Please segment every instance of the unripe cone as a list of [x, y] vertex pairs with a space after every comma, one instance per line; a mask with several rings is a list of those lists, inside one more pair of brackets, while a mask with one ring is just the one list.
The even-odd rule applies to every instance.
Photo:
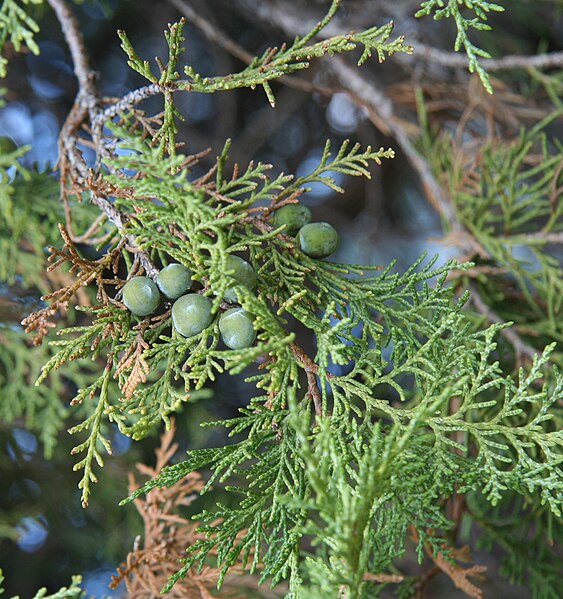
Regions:
[[336, 230], [329, 223], [323, 222], [315, 222], [303, 226], [298, 232], [297, 239], [300, 249], [309, 256], [316, 258], [322, 258], [327, 257], [334, 253], [338, 247], [339, 241], [339, 236]]
[[274, 213], [274, 223], [276, 227], [286, 225], [284, 232], [289, 235], [295, 235], [301, 227], [311, 222], [312, 216], [311, 210], [306, 206], [299, 203], [285, 205]]
[[177, 299], [172, 308], [172, 319], [174, 327], [183, 337], [190, 337], [198, 334], [210, 325], [213, 318], [211, 310], [212, 306], [212, 302], [206, 297], [195, 293], [193, 294], [187, 294]]
[[170, 299], [177, 299], [187, 291], [192, 286], [192, 274], [190, 270], [182, 264], [172, 263], [162, 269], [158, 275], [156, 281], [158, 286], [163, 294]]
[[147, 316], [156, 310], [160, 302], [160, 293], [155, 283], [149, 278], [145, 276], [138, 276], [131, 279], [126, 283], [122, 290], [122, 296], [123, 302], [132, 313], [138, 316]]
[[[256, 274], [251, 264], [250, 264], [238, 256], [233, 255], [229, 255], [226, 262], [227, 270], [232, 271], [230, 275], [241, 284], [250, 290], [254, 289], [256, 282]], [[223, 297], [227, 302], [232, 303], [238, 301], [237, 294], [233, 288], [227, 288], [224, 293]]]
[[253, 344], [256, 337], [256, 333], [254, 329], [252, 316], [242, 308], [231, 308], [223, 313], [219, 320], [219, 327], [223, 341], [231, 349], [241, 349], [249, 347]]

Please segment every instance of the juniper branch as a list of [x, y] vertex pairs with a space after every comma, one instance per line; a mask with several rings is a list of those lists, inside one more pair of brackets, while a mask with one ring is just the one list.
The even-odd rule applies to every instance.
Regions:
[[[325, 62], [325, 67], [334, 74], [355, 102], [368, 109], [375, 126], [385, 134], [392, 134], [405, 153], [413, 168], [417, 171], [430, 200], [439, 213], [456, 229], [460, 228], [456, 221], [451, 203], [441, 187], [435, 179], [429, 166], [414, 147], [400, 121], [396, 116], [392, 100], [381, 91], [381, 87], [376, 86], [337, 57]], [[267, 2], [258, 2], [254, 0], [241, 0], [237, 3], [247, 16], [258, 15], [274, 27], [281, 28], [287, 36], [304, 35], [310, 28], [310, 23], [305, 22], [284, 6]]]
[[[393, 102], [378, 86], [360, 75], [339, 57], [334, 57], [326, 63], [326, 68], [334, 73], [347, 92], [357, 104], [367, 107], [373, 124], [384, 133], [392, 135], [404, 152], [411, 165], [417, 173], [429, 200], [443, 220], [445, 225], [452, 233], [451, 240], [467, 255], [471, 255], [478, 244], [472, 233], [460, 222], [450, 198], [436, 179], [428, 162], [414, 146], [400, 119], [396, 117]], [[303, 34], [309, 26], [285, 7], [262, 1], [260, 8], [254, 0], [240, 0], [238, 4], [245, 10], [259, 15], [275, 27], [282, 27], [287, 35]], [[503, 329], [502, 333], [514, 346], [519, 355], [532, 356], [536, 353], [513, 329]], [[502, 322], [499, 317], [483, 310], [488, 308], [477, 299], [475, 305], [492, 322]], [[556, 243], [561, 234], [551, 234]], [[541, 239], [545, 239], [545, 234], [540, 234]]]

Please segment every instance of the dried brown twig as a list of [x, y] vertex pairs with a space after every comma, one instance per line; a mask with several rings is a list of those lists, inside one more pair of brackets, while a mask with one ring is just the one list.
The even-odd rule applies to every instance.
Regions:
[[[508, 55], [498, 59], [488, 58], [481, 59], [480, 63], [483, 68], [488, 71], [494, 71], [514, 69], [528, 69], [532, 68], [541, 69], [546, 69], [563, 66], [563, 52], [553, 52], [534, 55]], [[416, 49], [415, 58], [431, 61], [446, 66], [467, 69], [469, 65], [469, 59], [465, 56], [453, 52], [449, 52], [430, 46], [419, 41], [416, 41]]]
[[[154, 489], [147, 493], [146, 498], [137, 498], [134, 503], [144, 522], [144, 534], [141, 548], [139, 542], [135, 543], [136, 547], [129, 553], [125, 562], [118, 569], [118, 574], [112, 578], [111, 588], [115, 588], [123, 579], [129, 596], [141, 598], [158, 597], [162, 588], [167, 582], [170, 575], [177, 571], [178, 560], [185, 555], [185, 549], [196, 541], [196, 524], [179, 514], [178, 510], [191, 504], [204, 485], [201, 475], [194, 471], [171, 487]], [[170, 593], [170, 597], [191, 597], [205, 599], [211, 597], [210, 590], [215, 586], [219, 572], [210, 568], [205, 568], [199, 573], [191, 573], [174, 587]], [[154, 468], [141, 464], [137, 464], [137, 469], [142, 476], [154, 478], [163, 467], [167, 465], [178, 450], [178, 444], [173, 442], [175, 429], [173, 418], [170, 429], [161, 436], [161, 445], [156, 450], [156, 464]], [[139, 485], [134, 474], [130, 472], [129, 481], [129, 491], [133, 492]]]
[[97, 260], [86, 260], [78, 254], [68, 233], [63, 225], [58, 226], [65, 244], [62, 250], [50, 246], [51, 256], [47, 259], [51, 263], [47, 270], [51, 271], [65, 262], [71, 262], [70, 274], [75, 274], [74, 279], [62, 288], [42, 297], [41, 299], [51, 301], [50, 305], [31, 314], [21, 322], [27, 332], [36, 331], [35, 345], [40, 344], [50, 328], [55, 326], [53, 319], [60, 312], [66, 311], [72, 298], [81, 289], [92, 282], [96, 283], [98, 290], [98, 299], [107, 303], [108, 299], [105, 290], [105, 285], [108, 281], [104, 277], [104, 271], [111, 268], [117, 273], [117, 261], [122, 249], [120, 244], [112, 251]]
[[[513, 347], [518, 361], [524, 358], [532, 360], [537, 353], [535, 349], [524, 341], [513, 328], [504, 328], [501, 332]], [[479, 313], [484, 315], [490, 323], [500, 324], [504, 322], [488, 305], [483, 299], [474, 284], [470, 283], [468, 288], [471, 292], [471, 301]]]

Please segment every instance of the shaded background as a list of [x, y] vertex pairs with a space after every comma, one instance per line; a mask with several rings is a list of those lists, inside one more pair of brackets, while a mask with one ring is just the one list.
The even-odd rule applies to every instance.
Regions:
[[[439, 253], [441, 263], [456, 253], [454, 249], [439, 242], [442, 231], [439, 218], [426, 201], [419, 182], [394, 140], [382, 135], [368, 119], [366, 109], [353, 103], [319, 61], [300, 77], [331, 89], [331, 94], [311, 93], [273, 83], [278, 107], [271, 109], [262, 90], [244, 90], [213, 94], [176, 94], [177, 106], [186, 118], [179, 135], [187, 155], [211, 147], [210, 164], [228, 136], [233, 139], [232, 159], [244, 164], [253, 159], [274, 164], [273, 173], [280, 171], [303, 174], [315, 168], [327, 138], [336, 146], [348, 138], [366, 145], [396, 148], [397, 157], [372, 170], [372, 179], [354, 179], [334, 174], [347, 193], [343, 197], [320, 185], [302, 198], [313, 209], [314, 219], [328, 221], [338, 228], [343, 242], [334, 259], [344, 262], [385, 264], [396, 258], [400, 269], [408, 267], [422, 252]], [[135, 444], [115, 431], [115, 456], [108, 458], [88, 510], [81, 509], [77, 487], [78, 474], [72, 473], [71, 440], [63, 433], [53, 459], [45, 462], [37, 438], [31, 432], [0, 423], [0, 509], [9, 515], [20, 534], [19, 538], [0, 538], [0, 564], [4, 570], [7, 593], [30, 597], [42, 584], [52, 591], [68, 583], [71, 573], [84, 573], [86, 590], [97, 597], [107, 593], [106, 583], [141, 531], [141, 522], [132, 506], [116, 509], [115, 504], [126, 495], [126, 473], [138, 459], [151, 463], [157, 435]], [[24, 160], [51, 169], [57, 160], [57, 135], [77, 92], [69, 54], [53, 14], [45, 7], [38, 40], [42, 55], [13, 55], [5, 83], [7, 105], [0, 110], [0, 134], [12, 137], [18, 145], [32, 144]], [[165, 55], [163, 28], [180, 17], [179, 2], [110, 0], [77, 4], [76, 8], [103, 94], [116, 97], [144, 84], [142, 78], [128, 68], [115, 31], [125, 29], [141, 58]], [[531, 2], [513, 1], [508, 14], [493, 15], [494, 35], [472, 34], [493, 55], [563, 49], [561, 2]], [[395, 96], [400, 115], [414, 124], [416, 117], [409, 90], [416, 84], [450, 85], [469, 90], [466, 71], [455, 71], [404, 57], [399, 60], [393, 57], [381, 66], [373, 61], [361, 71]], [[398, 34], [415, 35], [427, 43], [448, 49], [453, 45], [454, 32], [451, 24], [412, 20], [417, 2], [345, 1], [339, 22], [345, 29], [365, 27], [395, 19]], [[178, 437], [182, 449], [222, 444], [223, 430], [199, 429], [199, 422], [232, 416], [251, 394], [243, 380], [223, 377], [215, 384], [213, 398], [194, 403], [178, 417]], [[249, 18], [249, 3], [221, 0], [185, 3], [253, 54], [286, 40], [274, 27]], [[244, 64], [204, 37], [189, 21], [185, 29], [187, 53], [184, 58], [202, 75], [224, 74], [241, 69]], [[496, 577], [494, 557], [484, 553], [475, 557], [491, 567], [487, 597], [527, 597], [526, 591], [504, 587]], [[536, 107], [546, 100], [525, 78], [511, 72], [503, 80]], [[443, 127], [455, 128], [463, 107], [463, 96], [458, 107], [449, 99], [437, 113]], [[319, 16], [329, 2], [286, 1], [285, 6], [305, 17]], [[24, 300], [32, 307], [40, 294], [0, 283], [0, 298]], [[458, 597], [447, 580], [428, 587], [428, 597]], [[147, 111], [158, 110], [159, 98], [144, 103]], [[6, 318], [2, 326], [18, 326]]]

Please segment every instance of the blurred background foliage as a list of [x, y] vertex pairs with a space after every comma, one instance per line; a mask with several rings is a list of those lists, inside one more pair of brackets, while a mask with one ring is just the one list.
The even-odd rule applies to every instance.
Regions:
[[[323, 59], [299, 77], [300, 85], [273, 84], [278, 106], [273, 111], [262, 91], [241, 90], [214, 94], [177, 94], [177, 106], [185, 117], [179, 133], [185, 155], [210, 148], [208, 168], [228, 137], [233, 138], [232, 157], [243, 165], [252, 159], [274, 164], [274, 171], [302, 174], [315, 168], [327, 138], [339, 145], [346, 137], [372, 147], [394, 147], [398, 156], [373, 171], [372, 179], [336, 177], [347, 193], [340, 197], [322, 185], [314, 186], [307, 199], [317, 218], [337, 224], [343, 242], [335, 259], [342, 262], [386, 264], [395, 258], [403, 271], [424, 252], [439, 254], [440, 264], [452, 257], [476, 261], [476, 267], [455, 284], [472, 290], [484, 305], [475, 304], [475, 321], [518, 320], [521, 343], [507, 367], [515, 366], [530, 348], [562, 340], [561, 289], [561, 158], [563, 70], [528, 67], [490, 72], [495, 94], [490, 96], [466, 69], [450, 66], [426, 53], [429, 48], [449, 54], [456, 33], [451, 23], [414, 18], [417, 1], [348, 0], [333, 25], [343, 32], [395, 20], [396, 31], [415, 47], [415, 55], [393, 57], [385, 63], [368, 62], [357, 74], [391, 101], [397, 121], [453, 203], [462, 232], [437, 208], [436, 199], [394, 134], [396, 130]], [[72, 573], [82, 572], [87, 591], [97, 597], [107, 592], [109, 578], [143, 527], [132, 507], [114, 508], [127, 493], [126, 474], [139, 461], [153, 464], [156, 435], [134, 445], [114, 431], [114, 456], [109, 458], [94, 501], [86, 512], [81, 508], [69, 451], [72, 445], [65, 431], [80, 414], [69, 411], [68, 398], [96, 363], [81, 364], [50, 377], [46, 387], [33, 384], [50, 351], [46, 345], [33, 349], [19, 324], [24, 315], [41, 304], [40, 296], [60, 286], [62, 274], [45, 274], [45, 247], [60, 242], [57, 225], [64, 217], [55, 176], [58, 134], [77, 92], [70, 56], [55, 18], [47, 6], [36, 5], [34, 15], [41, 28], [34, 38], [41, 53], [4, 51], [9, 63], [0, 115], [0, 135], [15, 140], [21, 172], [16, 179], [12, 167], [3, 167], [0, 194], [0, 565], [4, 568], [6, 592], [28, 597], [42, 584], [53, 590], [68, 582]], [[287, 39], [293, 25], [313, 23], [327, 7], [327, 1], [177, 0], [84, 0], [75, 7], [104, 95], [118, 97], [144, 83], [127, 65], [115, 30], [124, 29], [141, 56], [149, 58], [165, 53], [164, 26], [186, 14], [186, 44], [190, 64], [202, 75], [228, 74], [244, 65], [217, 41], [209, 40], [190, 16], [199, 15], [223, 41], [226, 35], [253, 55]], [[563, 51], [563, 3], [559, 0], [511, 0], [507, 12], [490, 15], [493, 33], [473, 32], [474, 42], [496, 57]], [[215, 382], [212, 399], [192, 402], [176, 420], [180, 450], [221, 444], [223, 432], [198, 427], [201, 422], [232, 417], [248, 395], [242, 379], [227, 377]], [[493, 574], [486, 588], [489, 597], [529, 597], [525, 590], [507, 589]], [[77, 226], [85, 228], [95, 215], [93, 207], [81, 204]], [[429, 586], [430, 597], [458, 597], [450, 586]], [[498, 551], [477, 556], [495, 571], [503, 551]], [[499, 519], [509, 519], [512, 506], [500, 506]], [[541, 232], [554, 235], [552, 242], [530, 238]], [[92, 301], [85, 291], [80, 303]], [[514, 197], [530, 200], [515, 205]]]

